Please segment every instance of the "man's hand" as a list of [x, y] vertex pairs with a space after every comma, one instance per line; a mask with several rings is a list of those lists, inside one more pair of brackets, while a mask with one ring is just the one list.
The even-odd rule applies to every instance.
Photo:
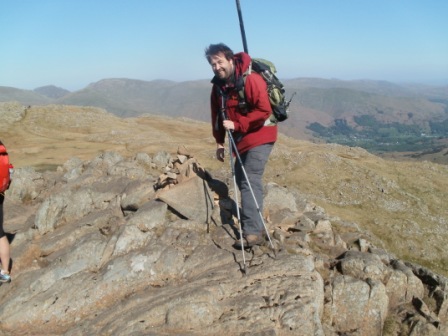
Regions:
[[223, 144], [217, 144], [216, 157], [219, 161], [224, 162], [225, 152], [225, 150]]
[[223, 123], [223, 127], [227, 130], [231, 130], [232, 132], [235, 128], [234, 122], [230, 120], [224, 120]]

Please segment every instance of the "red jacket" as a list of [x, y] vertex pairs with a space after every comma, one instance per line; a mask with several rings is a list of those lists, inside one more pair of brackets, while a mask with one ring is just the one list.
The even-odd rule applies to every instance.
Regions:
[[[238, 91], [234, 84], [227, 85], [215, 77], [212, 79], [213, 86], [211, 94], [211, 118], [213, 130], [213, 135], [217, 143], [224, 143], [226, 132], [222, 124], [221, 108], [222, 102], [222, 97], [221, 92], [227, 95], [226, 106], [227, 118], [234, 122], [235, 128], [233, 135], [235, 141], [239, 152], [241, 154], [252, 148], [263, 144], [276, 142], [277, 138], [278, 127], [275, 125], [264, 126], [265, 122], [270, 116], [272, 111], [267, 92], [267, 85], [263, 78], [256, 72], [252, 72], [246, 77], [245, 88], [245, 94], [248, 110], [246, 114], [239, 108]], [[235, 74], [235, 82], [249, 67], [251, 60], [250, 56], [245, 53], [239, 53], [234, 55]]]

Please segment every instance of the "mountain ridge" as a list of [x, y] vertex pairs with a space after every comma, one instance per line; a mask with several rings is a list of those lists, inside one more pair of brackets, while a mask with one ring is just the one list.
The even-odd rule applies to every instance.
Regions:
[[61, 98], [65, 96], [71, 92], [67, 90], [53, 85], [48, 85], [46, 86], [40, 87], [33, 90], [35, 92], [39, 94], [47, 97], [51, 99], [56, 99]]
[[[400, 84], [383, 81], [364, 80], [348, 81], [311, 78], [296, 78], [284, 80], [287, 98], [293, 93], [297, 93], [290, 106], [290, 116], [287, 121], [279, 124], [280, 132], [296, 139], [320, 142], [325, 141], [313, 131], [311, 125], [318, 123], [322, 127], [331, 127], [341, 120], [346, 122], [348, 126], [360, 129], [356, 123], [355, 118], [368, 116], [384, 124], [398, 123], [420, 128], [422, 133], [428, 134], [430, 123], [446, 123], [448, 119], [448, 87], [444, 86], [439, 87], [411, 84]], [[210, 121], [209, 100], [211, 84], [209, 80], [201, 80], [177, 82], [166, 80], [158, 80], [148, 81], [123, 78], [111, 78], [92, 83], [80, 90], [69, 93], [57, 99], [51, 99], [33, 92], [8, 89], [0, 87], [0, 101], [17, 101], [25, 105], [35, 105], [56, 104], [100, 107], [120, 117], [134, 117], [147, 114], [183, 117], [203, 121]], [[404, 159], [420, 158], [434, 159], [425, 153], [431, 152], [427, 149], [414, 153], [387, 153], [383, 156], [395, 156]], [[442, 151], [437, 158], [438, 162], [447, 162]], [[445, 143], [439, 141], [433, 146], [438, 148]]]
[[[208, 103], [211, 85], [209, 80], [198, 80], [178, 82], [167, 80], [156, 80], [148, 81], [124, 78], [110, 78], [91, 83], [84, 88], [73, 92], [52, 86], [42, 87], [34, 90], [44, 93], [43, 89], [58, 90], [67, 94], [51, 101], [52, 103], [67, 104], [77, 103], [91, 106], [104, 107], [102, 102], [89, 101], [83, 102], [82, 95], [91, 90], [95, 92], [105, 94], [104, 99], [113, 99], [109, 96], [119, 97], [123, 100], [139, 99], [146, 103], [157, 100], [163, 101], [163, 103], [152, 102], [147, 108], [164, 106], [163, 112], [171, 110], [174, 103], [171, 99], [163, 100], [163, 96], [167, 95], [181, 101], [183, 106], [187, 103], [192, 104], [186, 97], [192, 96], [200, 107], [205, 99], [199, 99], [203, 96]], [[433, 118], [445, 116], [436, 106], [432, 106], [430, 99], [442, 101], [448, 100], [448, 86], [436, 86], [409, 84], [399, 84], [386, 81], [362, 80], [355, 80], [349, 81], [314, 78], [295, 78], [284, 80], [287, 95], [293, 92], [299, 91], [298, 98], [302, 106], [308, 108], [313, 108], [313, 102], [325, 99], [327, 94], [331, 96], [334, 91], [346, 94], [335, 98], [331, 98], [333, 102], [338, 99], [350, 104], [350, 99], [356, 98], [362, 101], [362, 97], [366, 97], [365, 93], [377, 95], [373, 97], [378, 99], [382, 97], [407, 98], [413, 98], [415, 105], [420, 100], [428, 100], [429, 106], [424, 107], [434, 110]], [[25, 105], [29, 104], [26, 94], [28, 90], [15, 89], [15, 96], [8, 98], [8, 92], [5, 92], [5, 87], [0, 87], [0, 102], [15, 100]], [[137, 111], [141, 113], [144, 108], [137, 103], [138, 109], [130, 107], [131, 112], [122, 109], [121, 116], [136, 116], [131, 111]], [[330, 105], [325, 112], [332, 113]], [[315, 94], [314, 89], [323, 89]], [[23, 90], [24, 98], [18, 95]], [[172, 89], [178, 96], [172, 96]], [[415, 113], [421, 113], [422, 108]], [[300, 94], [303, 89], [308, 90]], [[312, 98], [314, 91], [316, 98]], [[76, 101], [78, 95], [82, 96]], [[356, 94], [361, 94], [358, 98]], [[126, 103], [131, 106], [131, 102]]]

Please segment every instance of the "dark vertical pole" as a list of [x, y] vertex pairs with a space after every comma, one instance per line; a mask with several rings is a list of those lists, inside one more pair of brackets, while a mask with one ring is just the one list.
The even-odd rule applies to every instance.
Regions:
[[248, 49], [247, 44], [246, 37], [243, 20], [241, 9], [240, 2], [239, 0], [236, 0], [237, 9], [238, 13], [239, 20], [241, 33], [244, 50], [244, 52], [248, 53]]

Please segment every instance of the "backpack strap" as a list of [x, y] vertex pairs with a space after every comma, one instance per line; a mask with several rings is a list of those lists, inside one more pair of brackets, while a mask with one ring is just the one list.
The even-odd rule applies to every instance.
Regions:
[[252, 73], [252, 61], [251, 61], [248, 68], [237, 80], [235, 84], [236, 87], [238, 91], [238, 95], [239, 107], [242, 113], [243, 114], [247, 114], [248, 110], [245, 94], [245, 89], [246, 79], [248, 75]]
[[223, 117], [222, 114], [226, 112], [222, 110], [225, 109], [225, 108], [227, 97], [222, 90], [217, 84], [214, 84], [216, 96], [220, 98], [221, 102], [221, 105], [219, 109], [219, 112], [216, 118], [215, 125], [213, 126], [216, 131], [218, 131], [220, 128], [220, 122], [219, 122], [222, 118]]

